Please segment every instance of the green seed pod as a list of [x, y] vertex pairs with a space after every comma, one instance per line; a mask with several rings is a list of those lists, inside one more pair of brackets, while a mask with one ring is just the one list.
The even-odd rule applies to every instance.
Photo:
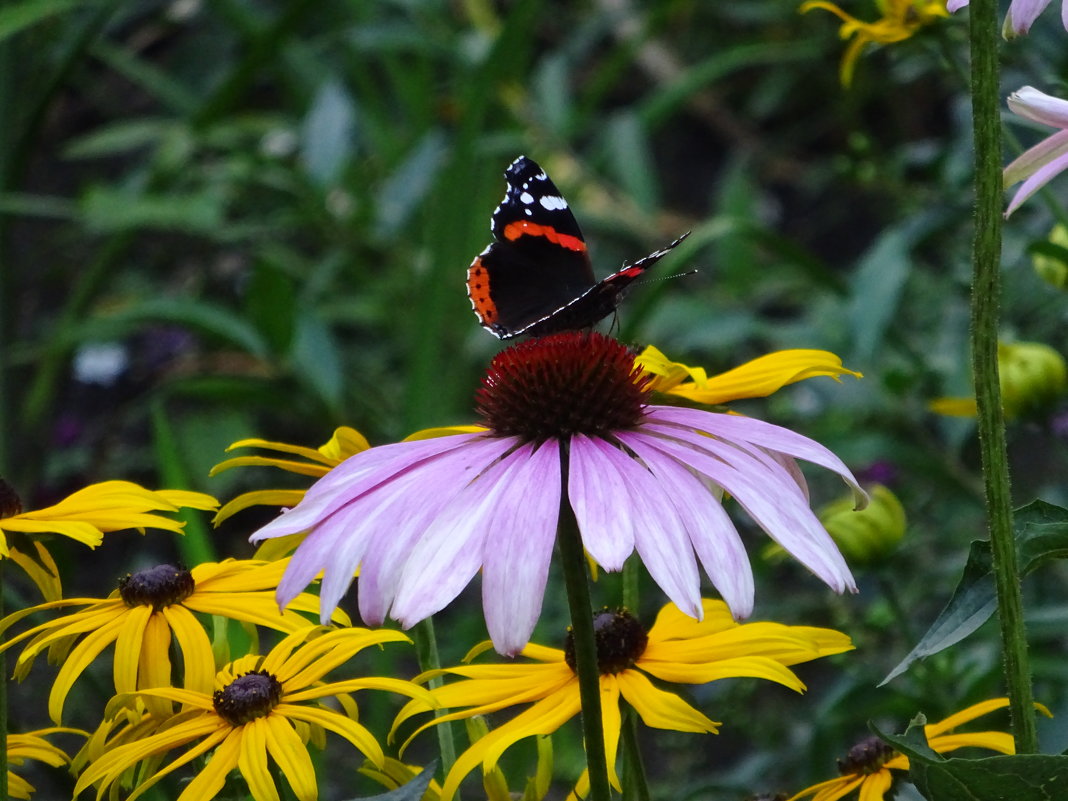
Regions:
[[[1068, 262], [1064, 259], [1046, 253], [1036, 252], [1032, 256], [1033, 267], [1040, 278], [1056, 288], [1063, 290], [1068, 289]], [[1060, 247], [1068, 249], [1068, 227], [1058, 223], [1051, 231], [1047, 242]]]
[[854, 566], [873, 566], [893, 552], [906, 532], [906, 514], [900, 502], [888, 488], [880, 484], [867, 487], [871, 500], [866, 509], [854, 511], [852, 497], [843, 497], [824, 506], [819, 512], [819, 518], [850, 564]]
[[1003, 409], [1007, 418], [1042, 416], [1058, 401], [1068, 388], [1068, 371], [1064, 358], [1056, 350], [1042, 343], [1022, 343], [999, 345], [998, 358]]

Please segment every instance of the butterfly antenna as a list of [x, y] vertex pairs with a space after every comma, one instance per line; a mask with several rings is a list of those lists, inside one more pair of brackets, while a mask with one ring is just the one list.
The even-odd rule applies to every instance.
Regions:
[[695, 268], [684, 272], [664, 276], [645, 278], [634, 282], [633, 286], [641, 285], [690, 276], [698, 273], [699, 269]]

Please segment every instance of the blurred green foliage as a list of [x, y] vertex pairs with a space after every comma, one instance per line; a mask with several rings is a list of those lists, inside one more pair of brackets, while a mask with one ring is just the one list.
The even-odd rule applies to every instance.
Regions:
[[[0, 470], [34, 504], [104, 477], [186, 486], [225, 497], [288, 479], [237, 470], [209, 482], [207, 472], [230, 442], [248, 435], [318, 446], [339, 423], [357, 427], [377, 445], [427, 426], [473, 422], [471, 396], [498, 343], [477, 326], [463, 289], [464, 269], [489, 240], [488, 218], [503, 192], [502, 170], [520, 152], [540, 161], [568, 197], [588, 240], [600, 276], [691, 229], [695, 232], [655, 273], [699, 267], [698, 275], [639, 287], [618, 314], [620, 336], [714, 371], [785, 346], [833, 349], [866, 378], [837, 385], [823, 378], [736, 408], [797, 429], [830, 446], [864, 477], [890, 485], [907, 510], [909, 529], [898, 552], [861, 576], [862, 595], [837, 599], [789, 563], [758, 566], [757, 617], [840, 627], [855, 637], [858, 652], [803, 670], [809, 696], [743, 681], [694, 689], [693, 696], [724, 728], [717, 738], [645, 732], [656, 797], [716, 799], [800, 786], [833, 774], [834, 762], [874, 718], [891, 729], [921, 709], [933, 719], [999, 690], [996, 638], [982, 636], [916, 666], [880, 691], [873, 687], [911, 648], [952, 592], [972, 540], [983, 536], [980, 484], [970, 421], [935, 418], [925, 405], [936, 396], [968, 394], [967, 305], [971, 212], [964, 20], [952, 18], [901, 44], [865, 53], [850, 92], [838, 86], [838, 23], [825, 13], [800, 16], [791, 0], [548, 3], [542, 0], [202, 1], [26, 0], [0, 8]], [[1063, 217], [1064, 180], [1013, 217], [1006, 231], [1004, 337], [1067, 349], [1064, 293], [1033, 274], [1027, 249]], [[1064, 403], [1010, 429], [1016, 499], [1067, 503]], [[1063, 573], [1027, 580], [1039, 698], [1066, 720]], [[1056, 93], [1068, 77], [1063, 34], [1052, 22], [1006, 48], [1005, 92], [1027, 82]], [[85, 554], [58, 553], [77, 593], [107, 594], [102, 578], [175, 553], [170, 540], [132, 537], [104, 543], [87, 572]], [[443, 658], [454, 661], [485, 634], [473, 595], [444, 612]], [[244, 539], [264, 518], [247, 511], [184, 553], [186, 559], [251, 553]], [[567, 620], [562, 602], [550, 591], [539, 635], [557, 644]], [[332, 767], [323, 797], [351, 797], [353, 772]], [[580, 752], [575, 741], [556, 748], [559, 775], [575, 776]], [[1055, 751], [1068, 743], [1064, 722], [1042, 730]], [[874, 2], [854, 0], [847, 10], [873, 20]], [[1039, 134], [1015, 124], [1009, 134], [1026, 146]], [[611, 602], [618, 577], [605, 576], [596, 590]], [[662, 602], [653, 588], [642, 597], [651, 614]], [[821, 501], [839, 488], [816, 484]]]

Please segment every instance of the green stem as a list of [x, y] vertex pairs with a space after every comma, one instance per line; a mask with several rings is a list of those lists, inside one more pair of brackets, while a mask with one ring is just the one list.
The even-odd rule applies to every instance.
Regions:
[[[437, 647], [435, 630], [432, 618], [428, 618], [414, 626], [411, 633], [416, 648], [417, 658], [422, 672], [439, 669], [442, 665]], [[434, 727], [437, 734], [443, 775], [447, 775], [456, 760], [456, 755], [453, 728], [451, 723], [445, 723]], [[428, 681], [428, 686], [432, 689], [442, 685], [443, 680], [440, 676]], [[445, 715], [445, 710], [434, 710], [435, 718]]]
[[558, 528], [558, 540], [571, 619], [571, 630], [575, 656], [575, 668], [579, 686], [585, 747], [590, 786], [589, 801], [610, 801], [611, 797], [603, 732], [600, 683], [587, 564], [578, 525], [567, 494], [569, 453], [565, 443], [561, 450], [562, 487]]
[[1002, 209], [1000, 94], [998, 70], [998, 10], [996, 0], [972, 0], [970, 7], [970, 38], [975, 164], [976, 211], [972, 297], [972, 360], [977, 408], [977, 422], [1001, 628], [1004, 668], [1017, 753], [1036, 753], [1037, 743], [1030, 672], [1012, 519], [1011, 497], [997, 361]]
[[624, 775], [623, 779], [624, 801], [652, 801], [637, 736], [637, 716], [632, 707], [628, 708], [624, 714], [622, 732], [622, 741], [624, 761]]

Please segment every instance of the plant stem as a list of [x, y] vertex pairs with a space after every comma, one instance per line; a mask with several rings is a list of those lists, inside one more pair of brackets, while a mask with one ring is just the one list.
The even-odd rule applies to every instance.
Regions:
[[972, 360], [977, 408], [977, 422], [1002, 638], [1004, 669], [1017, 753], [1036, 753], [1037, 741], [1029, 664], [1012, 519], [1011, 497], [997, 359], [1002, 207], [1000, 96], [998, 69], [998, 10], [996, 0], [972, 0], [970, 7], [970, 37], [973, 117], [975, 148], [975, 181], [976, 209], [971, 316]]
[[610, 801], [611, 797], [603, 732], [599, 674], [587, 564], [578, 525], [567, 494], [569, 454], [565, 443], [561, 452], [562, 487], [558, 525], [558, 540], [571, 619], [571, 627], [582, 712], [582, 721], [590, 788], [589, 801]]
[[637, 717], [632, 707], [628, 708], [623, 716], [622, 739], [624, 761], [624, 775], [623, 779], [624, 801], [652, 801], [637, 736]]
[[[437, 670], [442, 666], [437, 646], [435, 630], [432, 618], [428, 618], [413, 626], [412, 635], [421, 671]], [[456, 756], [452, 723], [445, 723], [434, 727], [437, 733], [443, 775], [447, 775], [455, 762]], [[442, 685], [443, 679], [439, 676], [429, 681], [428, 686], [432, 689]], [[442, 717], [446, 710], [435, 710], [434, 717]]]

